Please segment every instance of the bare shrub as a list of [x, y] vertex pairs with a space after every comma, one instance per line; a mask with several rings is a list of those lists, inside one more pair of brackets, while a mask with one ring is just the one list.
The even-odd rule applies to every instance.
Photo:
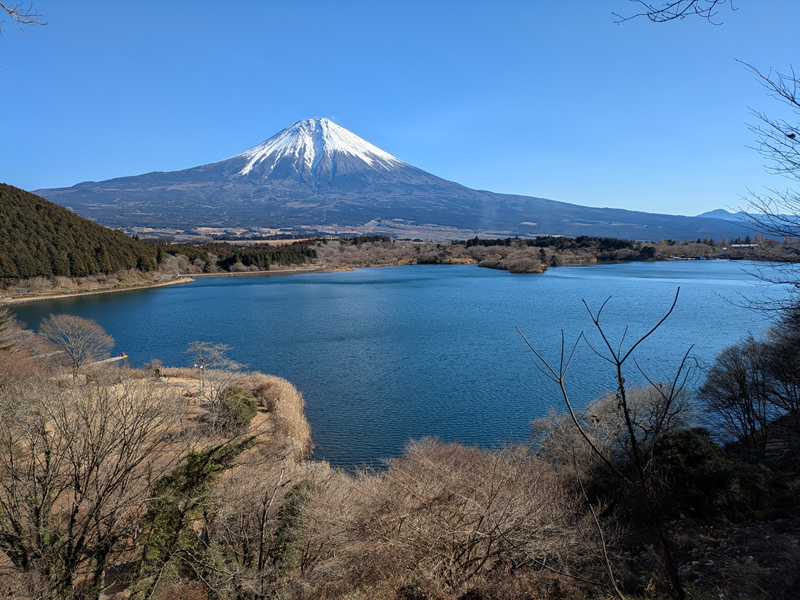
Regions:
[[52, 345], [36, 335], [31, 331], [25, 328], [25, 324], [19, 321], [8, 309], [4, 307], [0, 309], [0, 357], [20, 352], [32, 355], [38, 355], [57, 350]]
[[74, 282], [72, 278], [61, 276], [53, 277], [54, 287], [63, 290], [72, 289], [76, 287]]
[[257, 400], [260, 407], [264, 408], [268, 412], [274, 412], [280, 395], [281, 387], [275, 384], [278, 382], [271, 380], [263, 380], [260, 379], [251, 383], [251, 392]]
[[152, 377], [161, 377], [162, 375], [163, 362], [159, 359], [153, 359], [148, 363], [142, 366], [142, 371]]
[[34, 380], [46, 371], [46, 367], [50, 366], [42, 361], [32, 357], [29, 353], [23, 350], [16, 350], [12, 351], [0, 351], [0, 394], [2, 394], [2, 388], [8, 386], [23, 385], [26, 380]]
[[662, 240], [655, 246], [658, 254], [664, 257], [680, 257], [682, 256], [691, 258], [700, 257], [711, 258], [718, 255], [718, 248], [704, 243], [691, 242], [673, 243], [669, 243]]
[[532, 258], [528, 259], [511, 260], [507, 266], [508, 270], [513, 273], [539, 273], [543, 271], [543, 265], [539, 260]]
[[527, 548], [534, 552], [551, 550], [555, 532], [572, 513], [572, 501], [550, 472], [538, 467], [526, 451], [514, 448], [493, 452], [451, 444], [441, 445], [432, 440], [424, 440], [410, 445], [403, 459], [392, 463], [385, 476], [387, 496], [382, 497], [382, 504], [400, 500], [411, 516], [406, 523], [389, 523], [386, 532], [415, 554], [427, 548], [428, 560], [421, 568], [455, 589], [485, 569], [490, 569], [504, 553]]
[[27, 281], [30, 291], [33, 293], [41, 293], [50, 290], [52, 287], [52, 282], [49, 278], [41, 276], [31, 278]]
[[410, 443], [403, 458], [392, 460], [384, 473], [365, 473], [348, 478], [335, 474], [316, 484], [318, 489], [304, 514], [307, 521], [304, 555], [308, 568], [302, 580], [311, 588], [304, 597], [355, 597], [356, 590], [365, 597], [398, 597], [388, 591], [423, 587], [433, 597], [463, 593], [469, 585], [483, 580], [508, 560], [521, 568], [542, 567], [582, 569], [591, 562], [587, 557], [594, 549], [593, 528], [586, 522], [575, 497], [561, 475], [538, 460], [523, 448], [513, 447], [493, 451], [428, 440]]
[[671, 384], [655, 384], [646, 386], [632, 387], [627, 390], [627, 400], [630, 423], [635, 435], [637, 449], [631, 448], [631, 438], [617, 394], [608, 394], [591, 404], [585, 411], [585, 420], [598, 442], [608, 449], [608, 456], [614, 456], [620, 465], [626, 462], [634, 449], [640, 453], [645, 470], [649, 471], [652, 465], [654, 446], [666, 433], [687, 427], [693, 422], [694, 413], [689, 403], [687, 394], [681, 389], [674, 394], [662, 392]]
[[173, 583], [166, 588], [164, 596], [172, 600], [208, 600], [208, 593], [203, 585], [197, 581], [189, 581], [181, 580]]
[[[693, 422], [695, 416], [687, 395], [682, 390], [673, 395], [662, 391], [671, 384], [655, 384], [628, 388], [627, 395], [629, 416], [646, 470], [651, 467], [654, 446], [666, 433], [687, 427]], [[622, 408], [616, 394], [607, 394], [589, 405], [577, 417], [582, 428], [593, 444], [606, 456], [613, 458], [617, 468], [623, 468], [631, 452], [630, 438]], [[582, 437], [569, 415], [552, 413], [546, 417], [532, 421], [532, 438], [537, 447], [537, 452], [560, 466], [572, 466], [574, 456], [581, 456], [583, 465], [588, 461], [600, 464], [597, 453], [581, 442]]]

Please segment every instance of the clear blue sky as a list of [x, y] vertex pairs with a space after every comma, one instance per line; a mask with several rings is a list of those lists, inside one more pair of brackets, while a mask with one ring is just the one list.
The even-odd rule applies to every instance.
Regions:
[[222, 160], [258, 144], [297, 120], [325, 116], [409, 164], [473, 188], [537, 196], [585, 205], [693, 215], [712, 209], [739, 206], [748, 190], [786, 186], [788, 182], [766, 174], [746, 124], [755, 122], [747, 107], [777, 116], [786, 115], [735, 58], [764, 69], [800, 68], [800, 2], [796, 0], [735, 0], [736, 12], [721, 8], [718, 27], [696, 18], [659, 25], [641, 19], [617, 25], [611, 12], [633, 13], [636, 5], [624, 0], [362, 1], [34, 0], [34, 6], [50, 24], [31, 29], [29, 38], [5, 18], [0, 54], [0, 181], [30, 190], [148, 172], [176, 170]]

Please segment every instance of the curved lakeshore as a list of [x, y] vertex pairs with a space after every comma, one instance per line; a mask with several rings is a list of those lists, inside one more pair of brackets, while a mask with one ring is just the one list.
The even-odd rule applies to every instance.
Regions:
[[291, 275], [310, 272], [323, 272], [320, 268], [313, 266], [294, 269], [284, 269], [272, 271], [258, 271], [229, 273], [225, 272], [211, 273], [195, 273], [188, 275], [179, 275], [168, 281], [142, 284], [122, 285], [116, 285], [111, 288], [100, 288], [89, 290], [66, 291], [62, 290], [50, 293], [28, 294], [0, 297], [0, 305], [14, 305], [35, 302], [64, 299], [84, 296], [149, 289], [194, 282], [198, 278], [225, 277], [246, 277]]

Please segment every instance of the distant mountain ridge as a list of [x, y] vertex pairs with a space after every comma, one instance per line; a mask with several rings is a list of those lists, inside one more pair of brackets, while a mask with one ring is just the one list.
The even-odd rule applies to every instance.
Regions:
[[357, 227], [388, 220], [409, 227], [424, 225], [456, 229], [464, 237], [479, 234], [498, 236], [591, 235], [646, 240], [732, 236], [741, 232], [735, 224], [716, 219], [661, 215], [616, 209], [586, 207], [538, 198], [475, 190], [440, 178], [401, 161], [325, 118], [299, 121], [255, 147], [219, 162], [173, 172], [157, 172], [96, 182], [84, 182], [69, 188], [36, 190], [40, 195], [101, 223], [115, 227], [149, 226], [156, 227], [232, 226], [257, 227]]
[[732, 213], [724, 209], [717, 209], [697, 215], [701, 218], [713, 218], [731, 221], [735, 221], [748, 222], [749, 219], [745, 213], [740, 211], [735, 213]]

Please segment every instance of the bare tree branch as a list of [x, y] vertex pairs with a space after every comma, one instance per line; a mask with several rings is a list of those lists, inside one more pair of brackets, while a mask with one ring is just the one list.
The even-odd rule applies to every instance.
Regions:
[[[628, 398], [629, 391], [623, 371], [624, 364], [640, 344], [650, 337], [674, 311], [680, 292], [679, 287], [671, 305], [666, 313], [650, 330], [633, 342], [628, 350], [624, 350], [624, 341], [628, 331], [627, 326], [619, 343], [615, 348], [600, 322], [602, 312], [609, 300], [605, 301], [594, 314], [584, 299], [583, 302], [608, 352], [606, 360], [614, 365], [617, 386], [616, 395], [618, 410], [625, 427], [624, 444], [635, 478], [626, 476], [614, 463], [612, 455], [604, 453], [587, 433], [575, 413], [564, 383], [566, 368], [561, 368], [558, 373], [547, 363], [526, 338], [522, 336], [528, 346], [545, 368], [550, 371], [550, 379], [559, 385], [564, 400], [573, 423], [594, 454], [605, 464], [633, 491], [637, 492], [645, 507], [653, 532], [660, 542], [664, 566], [673, 597], [682, 600], [685, 596], [677, 569], [673, 544], [663, 527], [657, 509], [656, 498], [652, 483], [646, 472], [647, 468], [646, 461], [659, 434], [666, 430], [668, 421], [673, 415], [673, 404], [680, 393], [676, 385], [680, 381], [689, 356], [687, 352], [668, 392], [664, 393], [658, 384], [648, 380], [662, 398], [664, 406], [654, 414], [655, 422], [644, 428], [637, 418], [635, 402]], [[580, 339], [585, 337], [581, 332], [570, 356], [570, 363]], [[562, 357], [564, 353], [564, 343], [562, 334]], [[592, 347], [593, 351], [603, 358], [602, 354]], [[637, 435], [637, 428], [643, 437]]]
[[[39, 25], [46, 25], [49, 23], [41, 21], [42, 15], [35, 11], [32, 4], [25, 8], [25, 4], [21, 2], [13, 3], [4, 3], [0, 2], [0, 10], [4, 11], [17, 23], [21, 31], [27, 36], [31, 36], [24, 28]], [[2, 36], [3, 29], [0, 27], [0, 36]], [[0, 25], [4, 22], [5, 21], [0, 21]]]
[[[552, 375], [545, 373], [551, 380], [559, 385], [561, 392], [571, 418], [575, 426], [594, 454], [619, 477], [627, 484], [633, 487], [634, 483], [629, 480], [609, 459], [595, 444], [583, 428], [577, 416], [564, 383], [567, 371], [567, 369], [562, 369], [557, 373], [532, 345], [517, 327], [518, 331], [529, 348], [544, 366], [549, 370]], [[571, 360], [580, 341], [585, 336], [582, 332], [578, 337], [572, 350], [570, 356], [567, 366]], [[564, 337], [562, 332], [562, 357], [564, 350]], [[534, 365], [535, 363], [544, 374], [544, 370], [534, 360]]]
[[733, 11], [737, 10], [733, 4], [733, 0], [674, 0], [660, 4], [641, 0], [628, 0], [638, 5], [640, 12], [628, 16], [612, 13], [617, 19], [617, 24], [640, 17], [645, 17], [656, 23], [661, 23], [683, 19], [690, 16], [697, 16], [706, 20], [717, 26], [723, 22], [715, 20], [719, 12], [718, 8], [728, 3]]
[[[792, 293], [788, 301], [757, 303], [749, 302], [760, 309], [784, 308], [797, 303], [797, 293], [800, 289], [800, 276], [796, 264], [800, 255], [800, 195], [797, 190], [787, 186], [787, 189], [769, 188], [760, 193], [749, 190], [743, 198], [747, 203], [747, 208], [743, 211], [749, 221], [749, 226], [760, 234], [781, 240], [781, 244], [763, 256], [771, 262], [769, 272], [757, 266], [755, 275], [767, 283], [792, 286]], [[782, 176], [795, 183], [800, 182], [800, 124], [790, 122], [783, 118], [774, 118], [763, 112], [750, 109], [751, 114], [760, 122], [747, 127], [757, 136], [754, 148], [766, 162], [765, 167], [768, 173]], [[789, 108], [796, 118], [800, 116], [800, 101], [798, 76], [790, 64], [788, 73], [780, 73], [771, 69], [765, 74], [751, 64], [739, 61], [767, 91], [767, 95]]]
[[[771, 118], [762, 112], [751, 109], [751, 113], [762, 123], [755, 125], [750, 125], [749, 129], [756, 135], [757, 143], [756, 149], [770, 164], [766, 165], [767, 172], [780, 175], [795, 181], [800, 181], [800, 127], [796, 124], [789, 123], [783, 119]], [[788, 106], [794, 113], [800, 111], [800, 96], [798, 96], [798, 79], [793, 67], [789, 65], [790, 75], [770, 70], [765, 76], [756, 67], [742, 61], [738, 61], [751, 73], [756, 76], [757, 80], [767, 91], [769, 96]]]

